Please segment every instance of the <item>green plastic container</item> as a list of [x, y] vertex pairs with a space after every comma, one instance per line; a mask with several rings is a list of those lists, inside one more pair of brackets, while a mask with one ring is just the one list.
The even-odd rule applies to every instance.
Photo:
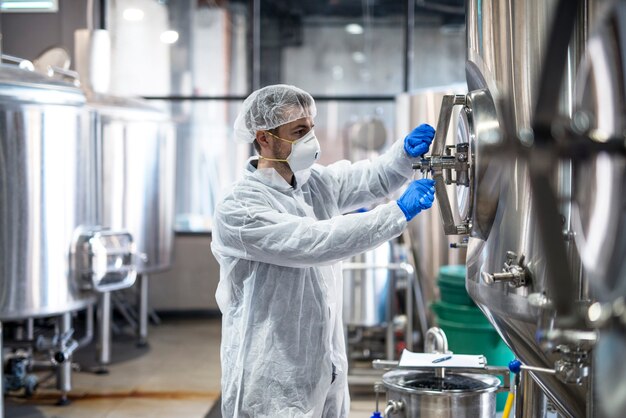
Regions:
[[445, 320], [463, 324], [469, 324], [470, 326], [477, 325], [490, 325], [489, 321], [478, 307], [474, 306], [461, 305], [457, 304], [452, 304], [442, 301], [431, 303], [431, 308], [438, 318]]
[[451, 304], [471, 306], [476, 306], [475, 304], [468, 294], [465, 286], [466, 268], [462, 265], [448, 265], [440, 267], [437, 284], [440, 290], [441, 300], [444, 302]]
[[[481, 354], [486, 357], [488, 365], [497, 366], [507, 366], [509, 362], [515, 358], [514, 354], [509, 349], [490, 323], [484, 324], [479, 323], [473, 324], [458, 322], [438, 318], [438, 323], [447, 336], [449, 350], [458, 354], [473, 354], [477, 355]], [[497, 410], [502, 411], [506, 402], [507, 392], [497, 394]]]
[[465, 265], [446, 265], [441, 267], [440, 267], [438, 276], [440, 280], [445, 281], [449, 283], [454, 286], [455, 285], [465, 288], [466, 269]]

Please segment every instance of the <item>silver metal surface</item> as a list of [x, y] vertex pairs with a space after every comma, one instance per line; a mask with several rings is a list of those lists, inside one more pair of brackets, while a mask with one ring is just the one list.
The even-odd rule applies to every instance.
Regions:
[[515, 418], [529, 418], [546, 417], [548, 414], [548, 400], [546, 395], [539, 385], [538, 386], [532, 377], [532, 373], [524, 370], [520, 372], [519, 382], [516, 387], [515, 394]]
[[[626, 256], [626, 161], [623, 156], [612, 156], [602, 153], [576, 168], [582, 173], [576, 180], [576, 195], [577, 210], [575, 226], [575, 236], [593, 291], [600, 301], [612, 301], [626, 293]], [[574, 120], [580, 125], [579, 128], [600, 143], [611, 137], [623, 138], [626, 147], [626, 119], [624, 112], [626, 105], [626, 85], [624, 81], [623, 63], [626, 58], [626, 40], [623, 35], [626, 30], [626, 5], [622, 2], [617, 2], [612, 13], [603, 20], [589, 41], [586, 57], [582, 64], [577, 83], [577, 94]]]
[[431, 156], [421, 160], [420, 169], [425, 173], [430, 172], [435, 183], [435, 190], [444, 230], [445, 235], [464, 235], [468, 234], [471, 226], [467, 219], [462, 219], [456, 223], [450, 202], [446, 185], [451, 183], [451, 172], [453, 169], [457, 173], [464, 172], [466, 180], [468, 176], [467, 170], [468, 162], [466, 153], [462, 162], [459, 158], [451, 156], [449, 152], [450, 149], [445, 144], [447, 137], [454, 106], [464, 106], [466, 103], [466, 95], [447, 95], [443, 97], [435, 138], [432, 145]]
[[75, 239], [72, 244], [71, 257], [71, 268], [74, 276], [81, 287], [86, 290], [94, 290], [99, 292], [116, 290], [131, 287], [136, 278], [136, 271], [135, 266], [136, 260], [133, 239], [129, 232], [98, 229], [80, 230], [75, 235]]
[[[470, 134], [476, 161], [474, 225], [478, 217], [485, 219], [487, 227], [474, 231], [469, 241], [467, 260], [467, 290], [514, 352], [525, 364], [552, 369], [560, 356], [554, 353], [546, 353], [536, 339], [539, 320], [546, 317], [545, 310], [529, 303], [528, 296], [532, 293], [543, 293], [548, 291], [545, 254], [542, 247], [527, 163], [513, 153], [489, 154], [489, 145], [518, 139], [480, 136]], [[483, 90], [494, 100], [496, 117], [482, 122], [485, 129], [498, 125], [503, 129], [506, 121], [510, 131], [515, 132], [526, 145], [532, 145], [532, 132], [529, 136], [542, 60], [556, 1], [533, 0], [521, 2], [502, 0], [480, 1], [468, 1], [467, 16], [468, 54], [467, 79], [469, 91]], [[586, 387], [564, 383], [552, 374], [537, 374], [537, 381], [565, 416], [585, 417]], [[532, 278], [523, 286], [513, 287], [505, 283], [485, 283], [483, 273], [491, 274], [502, 270], [509, 251], [524, 256], [524, 264]], [[545, 178], [554, 184], [560, 196], [566, 198], [570, 190], [568, 181], [571, 177], [571, 171], [565, 165], [554, 167], [552, 178]], [[571, 84], [563, 90], [563, 114], [571, 113]], [[570, 220], [567, 200], [563, 198], [563, 228], [568, 230]], [[577, 263], [576, 252], [572, 245], [567, 245], [572, 265]], [[584, 288], [580, 275], [572, 278], [574, 288]], [[580, 45], [573, 44], [571, 56], [575, 56]], [[567, 68], [570, 79], [575, 71], [576, 65]], [[473, 132], [481, 130], [480, 123], [473, 123]], [[478, 112], [472, 111], [475, 122]], [[511, 118], [504, 110], [510, 110]]]
[[387, 392], [387, 401], [401, 402], [403, 406], [403, 411], [399, 413], [393, 413], [387, 416], [394, 417], [419, 418], [492, 418], [496, 416], [496, 392], [500, 384], [499, 380], [496, 376], [469, 373], [457, 374], [448, 374], [450, 380], [456, 377], [468, 377], [485, 383], [487, 388], [475, 391], [454, 390], [450, 391], [445, 390], [441, 391], [437, 390], [417, 389], [406, 386], [405, 382], [416, 376], [434, 376], [432, 372], [394, 370], [383, 375], [383, 383]]
[[[386, 352], [388, 360], [392, 360], [395, 356], [395, 323], [387, 318], [394, 318], [398, 310], [394, 301], [395, 290], [397, 285], [395, 272], [400, 271], [404, 272], [406, 276], [405, 293], [405, 307], [406, 317], [405, 335], [413, 335], [414, 326], [413, 323], [413, 301], [414, 293], [413, 288], [416, 279], [415, 270], [410, 264], [404, 263], [385, 263], [375, 264], [351, 262], [342, 263], [345, 278], [347, 272], [376, 272], [381, 271], [386, 272], [385, 276], [385, 280], [387, 288], [387, 294], [385, 300], [385, 317], [383, 323], [376, 323], [372, 325], [381, 325], [386, 322]], [[422, 336], [426, 333], [426, 309], [422, 301], [422, 297], [417, 297], [416, 301], [418, 317], [420, 324]], [[380, 303], [382, 294], [381, 292], [376, 300], [367, 300], [363, 301], [376, 305]], [[407, 349], [413, 350], [413, 338], [407, 338], [406, 343]], [[349, 291], [357, 294], [361, 292], [356, 288], [348, 288]], [[370, 281], [375, 278], [370, 276]], [[344, 308], [346, 307], [344, 298]], [[346, 306], [351, 309], [350, 305]]]
[[172, 257], [174, 209], [175, 141], [173, 126], [166, 114], [141, 101], [98, 95], [88, 95], [88, 106], [92, 113], [93, 129], [101, 148], [99, 162], [102, 166], [102, 177], [98, 185], [102, 192], [102, 225], [115, 230], [127, 230], [133, 237], [138, 258], [136, 265], [137, 273], [150, 273], [170, 268]]
[[[343, 282], [344, 289], [343, 314], [343, 323], [347, 325], [376, 326], [382, 326], [386, 321], [386, 313], [382, 307], [386, 306], [385, 290], [391, 271], [383, 269], [346, 268], [344, 265]], [[391, 243], [386, 243], [376, 248], [358, 255], [350, 259], [350, 263], [356, 263], [368, 265], [385, 265], [391, 262]]]
[[[626, 348], [626, 327], [623, 320], [624, 304], [623, 298], [626, 292], [626, 159], [622, 156], [601, 153], [575, 167], [582, 175], [577, 176], [574, 186], [576, 191], [573, 223], [576, 243], [580, 251], [585, 269], [588, 273], [590, 288], [599, 302], [590, 311], [591, 322], [600, 327], [599, 341], [595, 349], [593, 363], [595, 368], [594, 387], [598, 402], [594, 405], [607, 418], [623, 417], [626, 407], [626, 366], [619, 359]], [[611, 137], [623, 139], [626, 147], [626, 118], [624, 114], [626, 107], [626, 85], [624, 81], [625, 74], [623, 64], [626, 59], [626, 2], [620, 1], [611, 3], [611, 7], [606, 10], [590, 39], [576, 84], [577, 90], [574, 116], [575, 128], [600, 143]]]
[[441, 328], [435, 327], [431, 327], [427, 332], [425, 337], [424, 352], [427, 353], [448, 353], [448, 343], [447, 338], [445, 334]]
[[69, 275], [69, 250], [76, 229], [83, 226], [88, 227], [97, 224], [95, 176], [95, 150], [88, 132], [87, 114], [84, 110], [85, 97], [82, 92], [69, 84], [49, 79], [33, 73], [0, 64], [0, 232], [0, 319], [5, 320], [54, 315], [83, 308], [93, 301], [90, 294], [81, 292], [76, 282]]
[[98, 320], [97, 321], [98, 326], [97, 331], [97, 353], [96, 353], [98, 364], [103, 368], [111, 362], [111, 323], [112, 319], [111, 292], [102, 292], [99, 297], [99, 301], [97, 311]]
[[148, 331], [148, 304], [149, 278], [146, 274], [142, 274], [139, 278], [138, 305], [139, 309], [138, 310], [138, 343], [142, 345], [147, 343]]
[[107, 94], [109, 89], [111, 76], [111, 39], [107, 30], [99, 29], [95, 30], [85, 29], [79, 29], [74, 32], [75, 67], [80, 77], [81, 84], [86, 91]]
[[[61, 393], [62, 398], [65, 398], [71, 389], [72, 382], [71, 378], [72, 366], [71, 355], [57, 366], [57, 388]], [[59, 333], [61, 336], [61, 340], [63, 340], [63, 336], [71, 335], [72, 331], [72, 322], [70, 313], [64, 313], [58, 318], [59, 328]]]
[[[444, 331], [440, 328], [436, 327], [431, 327], [427, 332], [425, 337], [424, 350], [425, 353], [448, 353], [448, 343], [447, 338]], [[446, 371], [444, 367], [439, 367], [434, 369], [435, 377], [442, 379], [445, 377]]]

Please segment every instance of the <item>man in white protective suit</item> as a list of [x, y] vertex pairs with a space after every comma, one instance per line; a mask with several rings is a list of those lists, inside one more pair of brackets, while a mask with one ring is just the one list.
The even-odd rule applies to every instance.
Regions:
[[216, 298], [223, 316], [221, 350], [222, 382], [222, 416], [228, 418], [347, 417], [349, 410], [346, 357], [342, 319], [342, 260], [371, 249], [399, 235], [414, 216], [431, 206], [434, 198], [434, 181], [427, 179], [412, 181], [400, 199], [379, 205], [371, 211], [360, 213], [348, 212], [381, 201], [413, 176], [412, 163], [427, 151], [434, 136], [434, 128], [421, 124], [404, 139], [393, 144], [388, 151], [373, 161], [340, 161], [325, 167], [315, 163], [320, 157], [320, 147], [314, 133], [315, 102], [309, 94], [293, 86], [273, 85], [253, 92], [245, 101], [235, 123], [236, 140], [254, 144], [258, 155], [248, 161], [244, 178], [233, 185], [216, 207], [214, 222], [212, 250], [220, 264], [220, 278]]

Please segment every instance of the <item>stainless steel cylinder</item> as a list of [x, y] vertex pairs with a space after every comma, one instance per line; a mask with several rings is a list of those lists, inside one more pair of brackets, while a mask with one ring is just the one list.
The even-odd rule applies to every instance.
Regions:
[[[111, 292], [103, 292], [100, 296], [97, 311], [97, 321], [98, 325], [97, 334], [97, 360], [100, 367], [104, 367], [111, 363], [111, 325], [112, 317]], [[104, 371], [106, 369], [100, 369]]]
[[[482, 145], [490, 142], [475, 132], [468, 132], [468, 138], [482, 166], [474, 181], [479, 198], [475, 203], [474, 220], [481, 217], [488, 218], [491, 228], [479, 236], [473, 233], [468, 246], [467, 265], [467, 290], [517, 356], [526, 364], [553, 369], [559, 356], [539, 345], [536, 336], [540, 319], [545, 316], [541, 307], [530, 302], [529, 295], [536, 293], [551, 297], [545, 250], [542, 246], [535, 199], [530, 183], [528, 161], [514, 152], [501, 152], [496, 156], [484, 154]], [[497, 139], [502, 144], [520, 140], [528, 146], [533, 145], [531, 128], [544, 56], [548, 53], [546, 43], [551, 27], [557, 1], [534, 0], [519, 2], [505, 0], [473, 1], [468, 1], [467, 16], [467, 39], [468, 47], [467, 80], [470, 91], [485, 90], [493, 99], [497, 115], [492, 124], [500, 126], [501, 137]], [[585, 417], [586, 387], [564, 383], [552, 374], [538, 374], [535, 379], [565, 416]], [[571, 197], [572, 175], [571, 166], [565, 163], [555, 165], [551, 174], [544, 181], [551, 182], [561, 200], [562, 230], [569, 231], [571, 227]], [[489, 283], [482, 278], [486, 275], [501, 272], [509, 252], [522, 256], [530, 278], [527, 284], [512, 286], [506, 283]], [[572, 84], [566, 82], [561, 95], [561, 110], [564, 116], [572, 112]], [[573, 272], [579, 271], [581, 265], [575, 246], [563, 238]], [[570, 57], [574, 60], [578, 58], [584, 36], [576, 36], [570, 47]], [[584, 289], [583, 276], [573, 273], [571, 289]], [[566, 71], [566, 80], [572, 80], [576, 71], [575, 62], [571, 62]], [[586, 30], [584, 25], [579, 25], [579, 31]], [[507, 133], [514, 133], [515, 137], [508, 138]]]
[[91, 227], [97, 224], [95, 176], [95, 148], [88, 131], [87, 115], [84, 109], [85, 97], [81, 91], [72, 85], [9, 66], [0, 65], [0, 317], [3, 321], [30, 317], [51, 316], [83, 308], [92, 302], [90, 294], [81, 291], [71, 276], [70, 251], [75, 232], [81, 226]]
[[[396, 273], [390, 270], [377, 268], [369, 269], [345, 269], [343, 275], [344, 294], [343, 305], [343, 322], [347, 325], [372, 326], [382, 326], [387, 321], [385, 308], [388, 304], [385, 295], [389, 281], [389, 275]], [[389, 264], [391, 260], [391, 244], [386, 243], [373, 250], [357, 255], [350, 260], [351, 263], [362, 263], [372, 266]]]
[[497, 377], [489, 375], [447, 373], [445, 378], [441, 379], [436, 377], [432, 371], [410, 371], [394, 370], [383, 375], [383, 383], [387, 391], [388, 411], [388, 417], [401, 418], [494, 418], [496, 414], [496, 392], [500, 383]]
[[102, 168], [102, 176], [99, 180], [98, 187], [102, 194], [102, 225], [109, 228], [127, 230], [132, 234], [137, 253], [136, 266], [138, 273], [150, 273], [168, 269], [172, 262], [174, 209], [175, 143], [174, 129], [166, 114], [141, 101], [91, 94], [88, 97], [88, 106], [92, 114], [92, 127], [94, 136], [98, 138], [99, 150], [98, 162]]

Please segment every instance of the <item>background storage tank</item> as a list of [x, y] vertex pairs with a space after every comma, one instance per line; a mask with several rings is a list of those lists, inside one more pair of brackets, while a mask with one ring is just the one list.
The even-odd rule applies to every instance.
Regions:
[[170, 266], [172, 261], [173, 225], [174, 218], [175, 132], [171, 122], [165, 113], [141, 101], [92, 93], [88, 95], [88, 106], [91, 112], [93, 133], [99, 140], [99, 162], [102, 166], [102, 176], [97, 183], [102, 192], [102, 212], [103, 224], [111, 228], [124, 228], [132, 234], [138, 256], [136, 261], [137, 273], [145, 274], [164, 270]]
[[95, 180], [96, 152], [88, 134], [88, 118], [84, 107], [85, 97], [81, 90], [68, 83], [57, 81], [7, 65], [0, 65], [0, 320], [4, 320], [41, 316], [49, 316], [83, 308], [91, 301], [91, 293], [81, 290], [82, 285], [71, 277], [70, 252], [79, 227], [93, 227], [98, 224]]

